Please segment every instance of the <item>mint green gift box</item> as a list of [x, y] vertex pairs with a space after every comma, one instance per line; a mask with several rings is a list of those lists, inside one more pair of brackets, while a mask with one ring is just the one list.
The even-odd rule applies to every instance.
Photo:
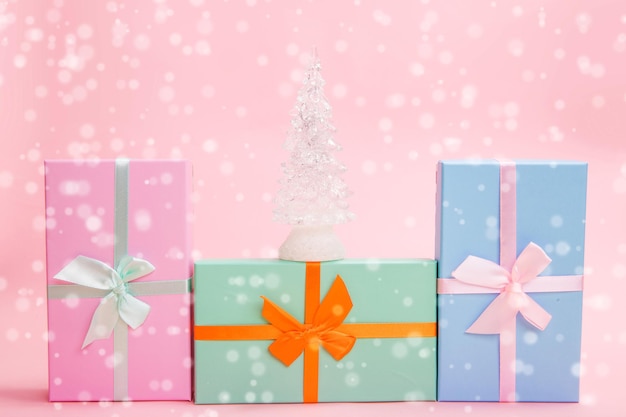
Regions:
[[[239, 403], [365, 402], [436, 400], [436, 262], [432, 260], [406, 259], [365, 259], [310, 263], [275, 260], [205, 260], [196, 262], [194, 279], [195, 399], [196, 404]], [[279, 346], [291, 348], [301, 345], [307, 347], [278, 357]], [[267, 319], [270, 311], [279, 312], [280, 319]], [[292, 331], [284, 328], [285, 322], [300, 329]], [[324, 316], [329, 320], [322, 325]]]

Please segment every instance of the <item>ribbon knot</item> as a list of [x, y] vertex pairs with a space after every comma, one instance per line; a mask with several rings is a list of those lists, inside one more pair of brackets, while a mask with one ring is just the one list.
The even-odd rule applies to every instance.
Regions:
[[548, 266], [551, 260], [545, 252], [532, 241], [522, 252], [516, 260], [510, 272], [501, 266], [486, 259], [470, 256], [452, 273], [453, 277], [462, 282], [475, 286], [498, 289], [500, 293], [471, 326], [465, 331], [469, 333], [486, 334], [500, 334], [519, 312], [531, 325], [543, 331], [551, 319], [551, 315], [524, 292], [524, 284], [536, 279], [541, 272]]
[[118, 298], [119, 300], [119, 297], [125, 295], [127, 292], [128, 294], [128, 287], [126, 283], [122, 282], [112, 289], [112, 291]]
[[262, 313], [263, 317], [274, 327], [282, 333], [268, 348], [271, 354], [281, 361], [285, 366], [289, 366], [307, 349], [317, 350], [322, 345], [335, 360], [341, 360], [352, 348], [356, 340], [355, 336], [335, 330], [340, 326], [352, 307], [352, 303], [346, 287], [341, 277], [337, 276], [331, 287], [315, 312], [312, 323], [301, 323], [280, 307], [262, 295], [264, 302]]
[[523, 289], [521, 284], [518, 282], [511, 282], [505, 286], [504, 290], [505, 292], [514, 293], [516, 294], [523, 293]]
[[115, 270], [103, 262], [82, 255], [75, 258], [58, 273], [54, 278], [91, 288], [103, 290], [105, 294], [93, 314], [91, 322], [82, 346], [83, 349], [95, 340], [109, 338], [117, 322], [121, 319], [132, 328], [135, 329], [142, 325], [151, 310], [149, 305], [133, 296], [129, 291], [128, 283], [154, 271], [154, 266], [147, 261], [129, 256], [123, 256]]

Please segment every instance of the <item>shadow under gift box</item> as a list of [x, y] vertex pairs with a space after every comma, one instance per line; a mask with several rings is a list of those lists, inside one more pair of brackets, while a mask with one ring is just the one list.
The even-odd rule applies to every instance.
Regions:
[[195, 402], [199, 404], [222, 403], [276, 403], [398, 401], [434, 400], [436, 380], [436, 311], [435, 280], [436, 264], [433, 260], [382, 259], [378, 260], [345, 260], [316, 263], [306, 263], [277, 260], [205, 260], [196, 262], [194, 274]]
[[[438, 167], [437, 225], [438, 294], [438, 401], [499, 401], [578, 402], [582, 309], [582, 284], [586, 201], [587, 163], [556, 161], [519, 161], [504, 163], [488, 161], [442, 161]], [[535, 257], [542, 260], [541, 249], [545, 252], [547, 266], [533, 279], [524, 285], [512, 284], [498, 289], [488, 288], [484, 280], [493, 264], [502, 264], [507, 254], [518, 274], [521, 264]], [[488, 327], [505, 315], [508, 307], [515, 303], [493, 303], [500, 296], [513, 298], [499, 300], [518, 300], [525, 307], [534, 305], [528, 321], [519, 313], [500, 334], [477, 334], [471, 332], [480, 327]], [[468, 273], [466, 259], [471, 255], [494, 263], [483, 271]], [[451, 287], [444, 291], [442, 285], [457, 285], [455, 275], [481, 280], [484, 286]], [[486, 320], [473, 327], [479, 317]]]
[[[191, 387], [190, 280], [192, 271], [190, 214], [191, 166], [186, 161], [120, 160], [92, 162], [61, 161], [49, 160], [45, 162], [46, 197], [49, 354], [49, 400], [56, 401], [147, 400], [191, 400]], [[116, 320], [116, 310], [109, 310], [102, 318], [115, 326], [111, 335], [94, 341], [83, 348], [92, 318], [106, 297], [114, 304], [120, 302], [120, 297], [132, 297], [149, 306], [149, 311], [143, 323], [134, 330], [121, 320]], [[155, 270], [114, 288], [114, 270], [125, 256], [145, 259]], [[100, 270], [100, 275], [91, 273], [89, 266], [97, 265], [93, 259], [108, 265]], [[79, 285], [56, 278], [70, 275], [89, 285]], [[91, 334], [97, 334], [104, 325], [98, 324]], [[104, 289], [90, 288], [91, 285], [108, 287]], [[110, 277], [96, 282], [99, 275]]]

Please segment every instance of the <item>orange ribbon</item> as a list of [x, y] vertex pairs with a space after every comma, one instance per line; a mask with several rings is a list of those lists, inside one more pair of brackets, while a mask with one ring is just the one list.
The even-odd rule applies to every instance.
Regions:
[[275, 340], [267, 349], [286, 366], [290, 366], [304, 352], [303, 402], [309, 403], [318, 401], [319, 347], [323, 346], [335, 360], [341, 360], [353, 347], [357, 338], [387, 338], [436, 337], [436, 323], [356, 323], [342, 324], [352, 308], [352, 302], [344, 282], [338, 275], [320, 304], [320, 262], [311, 262], [306, 264], [305, 300], [305, 321], [301, 323], [288, 313], [270, 300], [262, 296], [264, 303], [261, 315], [271, 324], [267, 325], [194, 326], [195, 340]]
[[343, 322], [352, 307], [352, 303], [346, 287], [341, 277], [337, 276], [326, 296], [315, 312], [313, 322], [306, 324], [301, 324], [294, 317], [265, 297], [262, 312], [263, 317], [282, 333], [268, 348], [270, 352], [286, 366], [290, 366], [302, 352], [308, 349], [317, 351], [322, 345], [335, 360], [341, 360], [352, 348], [356, 340], [354, 336], [334, 330]]

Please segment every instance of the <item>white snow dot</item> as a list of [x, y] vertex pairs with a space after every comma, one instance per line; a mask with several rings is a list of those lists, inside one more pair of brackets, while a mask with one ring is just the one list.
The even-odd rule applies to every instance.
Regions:
[[590, 15], [586, 13], [580, 13], [576, 16], [575, 21], [576, 25], [578, 29], [581, 34], [585, 34], [589, 31], [592, 21], [592, 19]]
[[392, 354], [394, 358], [401, 359], [406, 357], [408, 353], [408, 348], [405, 343], [400, 342], [396, 342], [392, 347]]
[[465, 363], [464, 365], [464, 369], [467, 370], [471, 370], [472, 366], [472, 364], [470, 363]]
[[257, 346], [250, 346], [252, 347], [248, 348], [247, 355], [249, 359], [254, 360], [260, 358], [262, 352], [260, 348]]
[[235, 115], [239, 118], [245, 118], [248, 113], [248, 111], [246, 107], [242, 106], [238, 106], [235, 110]]
[[613, 276], [620, 279], [626, 277], [626, 266], [620, 263], [618, 263], [613, 266], [612, 270]]
[[348, 48], [348, 42], [342, 39], [335, 41], [335, 48], [336, 52], [341, 53], [345, 53]]
[[238, 361], [239, 357], [239, 353], [235, 350], [229, 350], [226, 354], [226, 360], [229, 362], [233, 363]]
[[249, 285], [254, 288], [256, 288], [262, 285], [264, 280], [263, 279], [261, 276], [255, 274], [249, 277]]
[[569, 244], [567, 242], [563, 241], [559, 241], [556, 245], [555, 249], [557, 254], [561, 256], [565, 256], [566, 255], [570, 252], [571, 248]]
[[236, 31], [240, 33], [244, 33], [248, 31], [249, 29], [249, 24], [248, 22], [244, 20], [241, 20], [236, 23]]
[[171, 391], [173, 387], [173, 383], [171, 380], [167, 379], [161, 382], [161, 389], [164, 391]]
[[555, 228], [558, 228], [562, 226], [563, 224], [563, 218], [559, 215], [553, 215], [550, 220], [550, 225]]
[[92, 139], [95, 133], [95, 127], [91, 124], [87, 123], [80, 126], [79, 133], [81, 137], [85, 139]]
[[605, 73], [605, 69], [604, 65], [600, 64], [593, 64], [590, 68], [589, 72], [590, 74], [593, 78], [601, 78], [603, 77]]
[[26, 183], [25, 188], [26, 193], [31, 195], [36, 193], [38, 189], [38, 187], [37, 183], [30, 181]]
[[595, 95], [592, 99], [592, 106], [597, 109], [603, 108], [605, 106], [606, 102], [605, 98], [603, 96], [599, 95]]
[[32, 109], [29, 109], [24, 112], [24, 120], [28, 122], [32, 122], [36, 120], [37, 116], [37, 115], [36, 111]]
[[166, 331], [168, 335], [173, 336], [181, 334], [181, 330], [180, 327], [176, 326], [168, 326]]
[[202, 88], [201, 93], [204, 98], [212, 98], [215, 94], [215, 88], [211, 85], [204, 85]]
[[391, 23], [391, 16], [388, 15], [384, 12], [380, 10], [376, 10], [372, 13], [374, 21], [382, 25], [383, 26], [389, 26]]
[[378, 125], [379, 129], [383, 132], [387, 132], [391, 130], [393, 126], [393, 122], [391, 119], [387, 118], [382, 118], [381, 120], [380, 118]]
[[346, 97], [347, 93], [348, 90], [346, 85], [341, 83], [339, 83], [334, 85], [332, 89], [332, 93], [333, 97], [341, 99], [342, 98]]
[[218, 395], [218, 401], [222, 403], [226, 403], [230, 402], [230, 397], [231, 399], [230, 393], [226, 391], [221, 391]]
[[424, 113], [419, 116], [418, 123], [421, 128], [427, 130], [433, 128], [435, 123], [435, 119], [433, 115], [429, 113]]
[[15, 56], [13, 60], [14, 66], [17, 68], [24, 68], [27, 62], [27, 60], [25, 56], [21, 54], [19, 54]]
[[19, 333], [17, 329], [13, 328], [8, 328], [5, 334], [7, 340], [11, 342], [13, 342], [17, 341], [19, 337]]
[[579, 378], [580, 376], [584, 374], [584, 368], [582, 368], [581, 364], [577, 362], [572, 365], [570, 369], [570, 373], [575, 377]]
[[239, 304], [246, 304], [248, 301], [248, 295], [244, 293], [240, 293], [236, 295], [236, 302]]
[[146, 231], [150, 229], [152, 225], [152, 218], [150, 212], [146, 210], [140, 209], [135, 212], [134, 219], [136, 228], [140, 231]]
[[218, 148], [218, 143], [213, 139], [207, 139], [203, 144], [203, 150], [208, 153], [214, 153]]
[[179, 33], [173, 32], [175, 33], [170, 34], [169, 39], [170, 44], [174, 46], [178, 46], [182, 41], [182, 37]]
[[350, 387], [354, 387], [358, 386], [360, 382], [360, 378], [358, 374], [354, 372], [349, 372], [351, 373], [347, 373], [344, 379], [346, 386]]
[[80, 303], [80, 299], [79, 298], [76, 294], [70, 293], [68, 294], [67, 294], [63, 300], [65, 306], [71, 309], [73, 309], [77, 308]]
[[404, 297], [402, 302], [405, 307], [409, 307], [413, 305], [413, 298], [408, 296], [406, 297]]
[[529, 344], [527, 345], [532, 345], [536, 343], [538, 339], [538, 335], [536, 332], [530, 331], [526, 331], [528, 332], [525, 332], [523, 337], [524, 343]]
[[25, 312], [29, 310], [30, 308], [30, 301], [28, 298], [24, 297], [18, 297], [15, 301], [15, 307], [18, 312]]
[[483, 34], [483, 29], [481, 25], [474, 23], [475, 24], [471, 24], [467, 29], [466, 32], [469, 37], [473, 39], [477, 39], [481, 37]]
[[[45, 86], [41, 85], [35, 88], [35, 96], [39, 98], [43, 98], [47, 96], [48, 92], [48, 90]], [[0, 84], [1, 86], [1, 81]]]
[[[38, 42], [42, 41], [44, 37], [44, 33], [42, 29], [38, 28], [31, 28], [26, 31], [26, 38], [32, 42]], [[2, 25], [2, 20], [0, 20], [0, 25]]]
[[509, 53], [515, 57], [519, 57], [523, 55], [524, 51], [524, 44], [521, 40], [517, 39], [512, 39], [508, 44], [508, 49]]
[[78, 400], [82, 402], [86, 402], [91, 401], [92, 396], [91, 395], [88, 391], [82, 391], [78, 393]]
[[431, 356], [431, 352], [432, 353], [430, 348], [424, 347], [419, 350], [418, 355], [420, 358], [425, 359]]
[[424, 66], [420, 63], [412, 63], [410, 66], [410, 70], [411, 74], [415, 76], [419, 76], [424, 75], [425, 71], [425, 70]]
[[438, 58], [440, 63], [444, 65], [448, 65], [452, 63], [453, 61], [453, 56], [451, 52], [449, 51], [443, 51], [439, 53]]
[[407, 216], [404, 221], [404, 225], [408, 228], [413, 228], [416, 226], [417, 222], [416, 218], [412, 216]]
[[159, 90], [159, 99], [163, 102], [165, 103], [170, 102], [174, 99], [175, 94], [175, 90], [171, 86], [167, 85], [166, 86], [162, 86]]
[[[205, 40], [200, 40], [195, 43], [195, 50], [198, 55], [202, 55], [206, 56], [211, 54], [211, 47], [209, 43]], [[258, 65], [264, 65], [268, 63], [266, 62], [262, 62], [264, 61], [260, 60]]]
[[8, 188], [12, 186], [13, 182], [13, 178], [14, 178], [12, 173], [8, 171], [4, 171], [0, 172], [0, 188]]
[[173, 176], [172, 174], [168, 172], [165, 172], [161, 174], [161, 183], [164, 185], [170, 185], [173, 181]]
[[244, 398], [246, 402], [251, 403], [255, 401], [256, 399], [256, 394], [253, 392], [246, 392]]
[[89, 232], [96, 232], [100, 230], [102, 226], [102, 221], [100, 217], [96, 216], [89, 216], [85, 221], [85, 226]]
[[118, 152], [122, 151], [125, 145], [124, 141], [122, 139], [118, 138], [115, 138], [111, 140], [110, 147], [114, 152]]
[[221, 174], [225, 176], [232, 175], [235, 169], [234, 163], [230, 161], [223, 161], [220, 165], [219, 169]]
[[77, 34], [79, 38], [84, 39], [90, 39], [93, 34], [93, 28], [90, 26], [86, 24], [81, 24], [77, 29]]
[[372, 175], [376, 174], [377, 170], [377, 165], [375, 161], [369, 160], [364, 160], [361, 167], [362, 171], [365, 175]]
[[138, 34], [134, 39], [133, 44], [137, 50], [143, 51], [147, 50], [150, 46], [151, 42], [150, 43], [150, 38], [145, 34]]
[[272, 273], [270, 273], [265, 276], [265, 286], [270, 289], [274, 289], [278, 287], [280, 284], [281, 279], [279, 275]]

